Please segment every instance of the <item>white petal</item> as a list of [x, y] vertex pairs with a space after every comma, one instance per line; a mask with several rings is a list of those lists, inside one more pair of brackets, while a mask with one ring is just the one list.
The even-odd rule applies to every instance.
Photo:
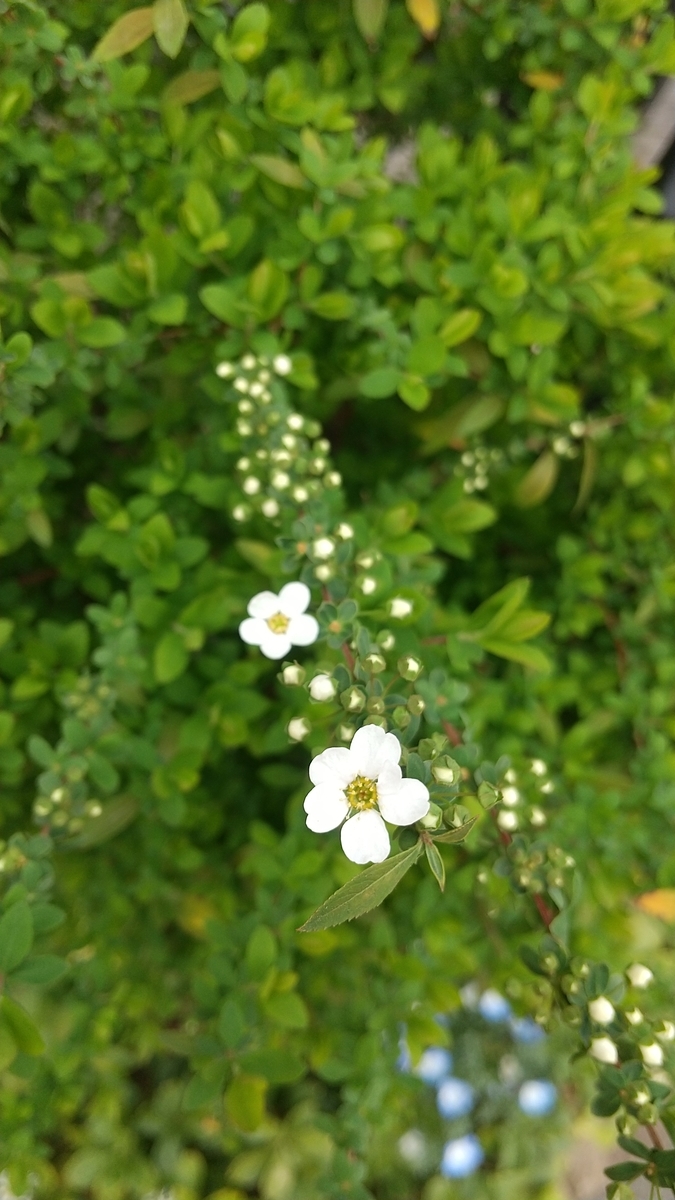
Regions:
[[260, 646], [266, 635], [269, 632], [266, 623], [261, 619], [254, 617], [250, 617], [243, 620], [239, 626], [239, 635], [246, 644]]
[[342, 792], [335, 786], [325, 784], [313, 789], [307, 796], [304, 802], [304, 809], [307, 815], [306, 821], [308, 828], [317, 833], [323, 833], [337, 828], [345, 818], [349, 810], [349, 805]]
[[386, 761], [398, 763], [401, 752], [401, 744], [393, 734], [387, 733], [377, 725], [365, 725], [356, 732], [349, 747], [355, 776], [359, 774], [376, 780]]
[[316, 641], [319, 634], [319, 626], [316, 618], [308, 614], [299, 614], [291, 618], [287, 632], [293, 645], [305, 646], [311, 644]]
[[271, 659], [280, 659], [286, 656], [289, 652], [291, 648], [291, 642], [287, 633], [281, 634], [274, 633], [265, 625], [265, 635], [260, 644], [261, 652], [267, 657]]
[[414, 779], [403, 779], [396, 790], [382, 792], [378, 780], [378, 805], [381, 813], [385, 820], [394, 825], [409, 825], [422, 818], [428, 813], [430, 805], [429, 793], [427, 788], [421, 781]]
[[348, 748], [330, 747], [314, 758], [309, 766], [309, 777], [313, 784], [318, 785], [326, 783], [334, 783], [339, 787], [343, 787], [354, 777], [350, 770], [350, 756]]
[[310, 601], [311, 597], [310, 589], [303, 583], [298, 581], [285, 584], [279, 594], [279, 610], [288, 617], [294, 617], [305, 612]]
[[374, 809], [357, 813], [345, 822], [341, 831], [341, 842], [345, 855], [353, 862], [360, 864], [383, 861], [387, 858], [390, 848], [389, 836], [381, 816]]
[[251, 616], [265, 620], [280, 611], [279, 598], [275, 593], [268, 590], [257, 594], [252, 597], [248, 604], [248, 612]]

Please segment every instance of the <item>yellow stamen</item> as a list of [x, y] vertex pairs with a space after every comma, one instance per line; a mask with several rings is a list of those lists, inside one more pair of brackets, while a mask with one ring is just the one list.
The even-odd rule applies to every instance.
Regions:
[[266, 623], [272, 632], [276, 634], [282, 634], [286, 632], [290, 623], [290, 619], [280, 612], [278, 612], [267, 619]]
[[345, 789], [345, 795], [351, 807], [358, 812], [377, 807], [378, 795], [376, 782], [363, 776], [356, 776]]

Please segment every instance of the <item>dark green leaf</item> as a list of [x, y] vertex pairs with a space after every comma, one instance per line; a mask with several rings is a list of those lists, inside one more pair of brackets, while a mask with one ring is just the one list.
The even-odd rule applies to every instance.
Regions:
[[383, 862], [371, 865], [331, 896], [300, 928], [301, 933], [326, 929], [358, 917], [378, 906], [394, 889], [406, 873], [419, 858], [422, 851], [422, 844], [420, 840], [415, 846]]

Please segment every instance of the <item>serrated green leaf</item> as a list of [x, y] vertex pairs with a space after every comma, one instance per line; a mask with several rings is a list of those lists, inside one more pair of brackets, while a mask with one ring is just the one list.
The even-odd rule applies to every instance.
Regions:
[[419, 840], [415, 846], [383, 862], [371, 865], [327, 899], [300, 928], [299, 932], [311, 932], [326, 929], [358, 917], [378, 906], [394, 889], [407, 872], [419, 858], [424, 848]]

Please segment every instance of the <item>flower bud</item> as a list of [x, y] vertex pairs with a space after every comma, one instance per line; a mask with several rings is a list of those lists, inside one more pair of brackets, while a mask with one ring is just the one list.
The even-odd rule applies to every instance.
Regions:
[[316, 566], [314, 573], [317, 579], [321, 582], [326, 582], [333, 576], [333, 569], [330, 564], [323, 563]]
[[246, 495], [256, 495], [260, 490], [261, 485], [259, 479], [254, 476], [249, 476], [243, 481], [242, 489]]
[[278, 354], [273, 358], [272, 363], [273, 368], [276, 373], [283, 376], [288, 375], [292, 369], [292, 362], [289, 356], [284, 354]]
[[243, 504], [238, 504], [232, 511], [232, 516], [237, 522], [242, 522], [248, 519], [249, 515], [249, 507]]
[[536, 806], [531, 809], [530, 816], [530, 822], [533, 826], [538, 827], [544, 826], [547, 820], [546, 815], [542, 809]]
[[324, 483], [326, 487], [335, 488], [340, 486], [342, 482], [342, 477], [340, 473], [336, 471], [329, 471], [324, 478]]
[[604, 1026], [610, 1024], [615, 1015], [615, 1009], [611, 1002], [605, 997], [601, 996], [589, 1002], [588, 1007], [589, 1014], [592, 1020], [598, 1024]]
[[407, 706], [412, 715], [421, 715], [424, 711], [426, 706], [424, 700], [421, 696], [414, 694], [408, 699]]
[[653, 981], [653, 972], [647, 967], [641, 964], [636, 963], [627, 968], [626, 973], [628, 980], [634, 987], [642, 989], [647, 987]]
[[500, 829], [506, 832], [512, 832], [517, 830], [519, 822], [517, 814], [510, 810], [501, 810], [497, 817], [497, 823]]
[[364, 659], [364, 665], [372, 674], [378, 674], [386, 669], [386, 661], [382, 655], [376, 652], [370, 652]]
[[413, 655], [404, 655], [399, 659], [397, 664], [399, 673], [402, 678], [408, 681], [415, 681], [419, 676], [423, 669], [423, 664]]
[[272, 486], [279, 490], [285, 490], [290, 484], [290, 477], [285, 471], [275, 471], [271, 479]]
[[282, 669], [281, 676], [282, 682], [288, 686], [301, 686], [305, 679], [306, 673], [303, 667], [297, 664], [289, 664]]
[[235, 372], [235, 367], [230, 361], [222, 361], [216, 366], [215, 371], [218, 377], [225, 379], [231, 377]]
[[351, 687], [342, 692], [340, 698], [342, 704], [345, 709], [350, 712], [359, 712], [363, 710], [366, 702], [366, 698], [363, 692], [357, 687]]
[[396, 640], [393, 634], [388, 630], [382, 630], [377, 635], [376, 641], [383, 651], [389, 652], [394, 648]]
[[367, 703], [367, 710], [370, 714], [381, 715], [385, 712], [385, 703], [380, 697], [371, 697]]
[[640, 1025], [644, 1020], [644, 1015], [638, 1007], [625, 1013], [627, 1021], [632, 1025]]
[[441, 758], [436, 763], [432, 763], [431, 769], [434, 779], [439, 783], [447, 785], [451, 785], [457, 782], [460, 776], [457, 768], [448, 764], [447, 759]]
[[336, 685], [332, 678], [325, 674], [317, 674], [311, 681], [309, 685], [309, 692], [312, 699], [318, 702], [326, 702], [334, 699], [337, 690]]
[[397, 706], [394, 710], [392, 715], [394, 723], [398, 729], [405, 729], [410, 724], [411, 716], [407, 710], [401, 706]]
[[350, 540], [354, 535], [354, 531], [352, 526], [345, 522], [341, 522], [336, 529], [336, 535], [343, 540]]
[[413, 605], [411, 601], [402, 597], [394, 597], [389, 602], [388, 608], [390, 616], [395, 619], [404, 619], [411, 615], [413, 611]]
[[539, 777], [544, 776], [547, 772], [547, 767], [545, 762], [540, 759], [533, 759], [531, 762], [531, 770], [534, 775]]
[[279, 505], [275, 498], [268, 498], [262, 503], [261, 508], [263, 515], [268, 518], [271, 519], [275, 518], [279, 512]]
[[515, 807], [519, 802], [521, 797], [518, 789], [512, 786], [508, 786], [502, 790], [502, 802], [508, 807]]
[[614, 1042], [608, 1037], [601, 1037], [592, 1039], [589, 1051], [589, 1055], [598, 1061], [607, 1064], [616, 1064], [618, 1061], [618, 1050]]
[[664, 1055], [662, 1047], [655, 1042], [647, 1044], [641, 1044], [639, 1048], [645, 1065], [657, 1067], [663, 1065]]
[[377, 580], [371, 576], [366, 576], [361, 579], [359, 586], [363, 595], [368, 596], [373, 594], [377, 589]]
[[662, 1041], [672, 1041], [675, 1037], [675, 1024], [669, 1021], [664, 1020], [661, 1025], [660, 1029], [656, 1030], [656, 1036]]
[[311, 726], [308, 720], [304, 717], [292, 718], [288, 725], [287, 730], [289, 737], [292, 741], [301, 741], [311, 732]]
[[321, 559], [326, 559], [331, 557], [335, 551], [335, 542], [330, 538], [326, 537], [322, 537], [315, 540], [312, 546], [312, 551], [315, 557]]
[[435, 830], [439, 828], [442, 823], [442, 811], [437, 804], [431, 802], [428, 813], [420, 820], [419, 824], [426, 830]]

